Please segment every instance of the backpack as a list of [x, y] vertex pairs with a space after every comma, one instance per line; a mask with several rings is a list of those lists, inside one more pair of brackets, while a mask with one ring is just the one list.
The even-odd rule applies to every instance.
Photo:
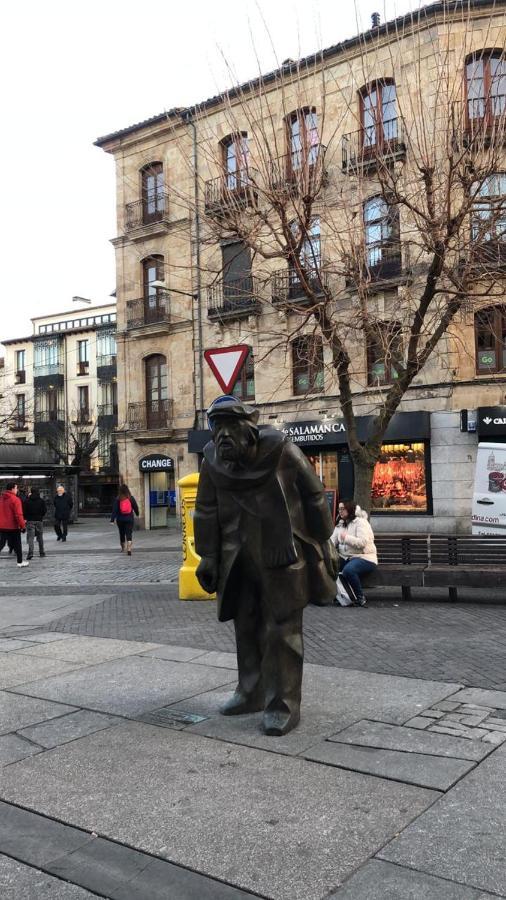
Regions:
[[341, 573], [338, 576], [336, 580], [336, 600], [339, 605], [347, 607], [356, 603], [356, 596], [354, 591], [348, 581]]
[[119, 501], [119, 511], [121, 515], [132, 515], [132, 504], [130, 498], [124, 498]]

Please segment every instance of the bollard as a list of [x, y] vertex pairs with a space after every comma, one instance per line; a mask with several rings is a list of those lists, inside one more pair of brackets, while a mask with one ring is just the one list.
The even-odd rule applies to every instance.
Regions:
[[200, 558], [195, 551], [194, 528], [193, 521], [199, 477], [199, 473], [193, 473], [178, 480], [180, 495], [180, 501], [182, 532], [183, 563], [179, 573], [179, 600], [210, 600], [216, 598], [216, 594], [207, 594], [200, 585], [195, 574]]

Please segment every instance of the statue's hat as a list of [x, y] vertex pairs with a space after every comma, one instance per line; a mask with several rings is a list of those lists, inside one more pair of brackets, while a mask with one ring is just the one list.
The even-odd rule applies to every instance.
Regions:
[[255, 425], [258, 421], [259, 417], [259, 410], [252, 406], [245, 403], [231, 395], [223, 395], [215, 399], [207, 411], [207, 416], [210, 427], [212, 428], [214, 420], [221, 417], [246, 419]]

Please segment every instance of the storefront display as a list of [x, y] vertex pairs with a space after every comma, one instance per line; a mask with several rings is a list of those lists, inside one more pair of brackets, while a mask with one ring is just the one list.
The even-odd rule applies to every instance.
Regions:
[[383, 444], [380, 459], [375, 467], [372, 486], [372, 512], [404, 512], [429, 513], [426, 468], [427, 470], [426, 448], [424, 443]]

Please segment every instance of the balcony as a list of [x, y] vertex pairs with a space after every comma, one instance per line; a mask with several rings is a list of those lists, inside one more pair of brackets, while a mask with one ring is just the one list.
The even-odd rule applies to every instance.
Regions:
[[157, 288], [157, 294], [146, 298], [142, 297], [126, 302], [127, 322], [127, 330], [139, 328], [150, 325], [163, 324], [168, 324], [170, 320], [170, 299], [168, 293]]
[[151, 197], [126, 204], [125, 209], [125, 231], [131, 231], [159, 223], [166, 223], [168, 218], [168, 194], [163, 191]]
[[468, 99], [466, 105], [458, 101], [453, 102], [452, 110], [456, 146], [477, 147], [504, 146], [506, 142], [506, 93], [487, 97]]
[[500, 237], [486, 241], [482, 239], [476, 246], [471, 245], [470, 254], [470, 260], [472, 269], [484, 275], [488, 273], [492, 276], [502, 273], [506, 270], [506, 233]]
[[251, 275], [247, 275], [242, 278], [228, 281], [221, 280], [207, 288], [208, 314], [209, 321], [222, 322], [228, 320], [237, 320], [260, 315], [261, 306], [257, 298], [256, 279]]
[[35, 364], [33, 370], [35, 385], [39, 387], [53, 385], [63, 385], [65, 368], [63, 362], [58, 361], [53, 363]]
[[99, 428], [109, 431], [118, 424], [118, 407], [117, 403], [111, 403], [99, 404], [98, 409], [98, 424]]
[[28, 430], [27, 420], [25, 415], [14, 415], [11, 420], [9, 427], [11, 431], [24, 431]]
[[20, 384], [25, 384], [26, 382], [26, 371], [24, 370], [18, 370], [15, 374], [15, 383], [19, 385]]
[[87, 361], [79, 361], [77, 365], [77, 375], [79, 376], [88, 375], [89, 373], [89, 362]]
[[54, 408], [52, 409], [43, 409], [35, 410], [34, 419], [35, 424], [63, 424], [65, 420], [65, 413], [63, 408]]
[[143, 431], [160, 430], [166, 430], [172, 428], [173, 401], [168, 399], [162, 400], [155, 400], [139, 403], [128, 403], [128, 426], [129, 430], [137, 432]]
[[91, 411], [87, 408], [82, 408], [77, 411], [73, 424], [78, 425], [90, 425], [92, 422]]
[[[272, 299], [273, 305], [290, 306], [310, 306], [314, 305], [314, 300], [308, 296], [306, 288], [300, 279], [298, 274], [294, 269], [288, 268], [275, 271], [271, 278]], [[307, 273], [306, 283], [309, 290], [318, 298], [322, 297], [328, 286], [327, 274], [314, 270]]]
[[234, 211], [239, 211], [249, 206], [254, 206], [257, 198], [257, 192], [251, 181], [249, 172], [246, 168], [225, 174], [205, 182], [205, 197], [204, 201], [206, 214], [212, 216], [221, 216]]
[[115, 354], [104, 354], [97, 356], [97, 379], [102, 382], [115, 380], [117, 373], [117, 358]]
[[318, 194], [326, 179], [325, 160], [326, 147], [322, 144], [317, 144], [283, 155], [271, 161], [270, 187], [275, 193], [279, 193], [304, 197], [313, 197]]
[[[366, 259], [360, 276], [366, 286], [370, 289], [375, 286], [379, 291], [391, 286], [398, 285], [400, 280], [407, 275], [408, 270], [407, 247], [405, 251], [405, 257], [403, 265], [402, 245], [399, 240], [387, 242], [385, 241], [367, 245], [365, 252]], [[347, 287], [352, 288], [356, 286], [356, 278], [350, 275], [346, 280]]]
[[363, 173], [376, 168], [380, 165], [390, 166], [406, 157], [406, 147], [403, 136], [403, 118], [397, 117], [377, 125], [372, 125], [344, 135], [341, 142], [342, 154], [342, 170], [348, 174]]

